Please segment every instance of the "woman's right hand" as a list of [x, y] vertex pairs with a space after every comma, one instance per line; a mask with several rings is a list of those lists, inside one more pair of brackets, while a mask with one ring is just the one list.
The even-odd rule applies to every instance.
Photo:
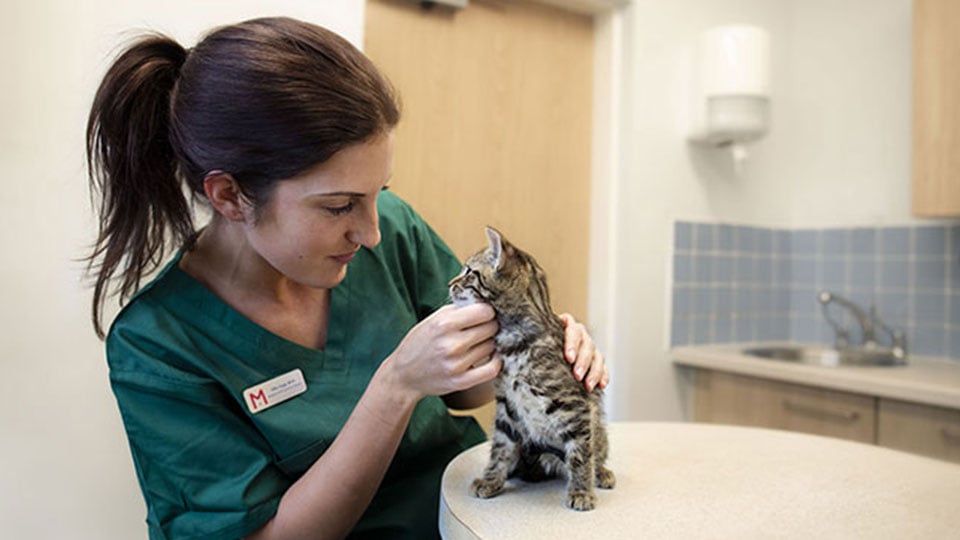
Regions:
[[476, 365], [491, 356], [494, 350], [493, 338], [498, 329], [494, 311], [488, 304], [472, 304], [461, 307], [450, 305], [442, 307], [411, 329], [385, 363], [392, 375], [391, 379], [403, 389], [412, 393], [417, 399], [430, 395], [443, 395], [473, 387], [493, 379], [501, 369], [502, 362], [497, 358], [482, 364]]

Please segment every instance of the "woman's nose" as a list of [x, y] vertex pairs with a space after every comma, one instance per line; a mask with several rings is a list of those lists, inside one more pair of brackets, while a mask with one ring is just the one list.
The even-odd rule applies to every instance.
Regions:
[[357, 217], [348, 233], [348, 239], [352, 242], [371, 249], [380, 243], [381, 237], [379, 227], [379, 218], [375, 203], [370, 205], [368, 210], [357, 213]]

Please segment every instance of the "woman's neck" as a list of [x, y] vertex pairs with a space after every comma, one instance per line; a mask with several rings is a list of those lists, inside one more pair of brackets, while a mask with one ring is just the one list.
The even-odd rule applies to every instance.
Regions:
[[325, 339], [329, 305], [329, 289], [316, 289], [293, 281], [276, 270], [248, 243], [240, 225], [215, 217], [200, 234], [192, 250], [185, 252], [179, 265], [182, 270], [200, 282], [233, 308], [267, 329], [290, 340], [311, 348], [322, 348]]

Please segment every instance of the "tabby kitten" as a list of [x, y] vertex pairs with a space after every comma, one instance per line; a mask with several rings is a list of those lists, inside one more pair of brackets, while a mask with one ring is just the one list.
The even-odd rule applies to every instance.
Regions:
[[552, 312], [544, 272], [532, 257], [509, 243], [495, 230], [488, 227], [486, 231], [490, 246], [467, 259], [463, 272], [450, 283], [451, 298], [459, 305], [481, 302], [489, 303], [496, 312], [499, 329], [495, 339], [496, 350], [503, 359], [503, 369], [495, 380], [496, 412], [490, 459], [482, 477], [473, 481], [471, 489], [475, 496], [487, 499], [500, 493], [508, 477], [516, 476], [526, 481], [537, 481], [562, 475], [567, 479], [565, 505], [576, 510], [591, 510], [597, 505], [593, 486], [609, 489], [615, 485], [615, 475], [604, 466], [608, 452], [607, 434], [602, 421], [601, 390], [589, 392], [572, 376], [570, 367], [563, 357], [564, 330], [560, 318]]

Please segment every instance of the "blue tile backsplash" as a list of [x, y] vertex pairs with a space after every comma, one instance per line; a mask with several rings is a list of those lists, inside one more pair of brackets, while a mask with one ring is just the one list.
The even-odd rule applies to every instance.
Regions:
[[[906, 333], [909, 353], [960, 359], [960, 224], [871, 228], [781, 229], [737, 225], [678, 221], [674, 225], [671, 345], [778, 340], [831, 344], [835, 337], [823, 317], [816, 293], [824, 289], [848, 298], [867, 308], [873, 304], [884, 323]], [[839, 310], [830, 312], [850, 329], [852, 341], [858, 339], [856, 323], [846, 314]]]

